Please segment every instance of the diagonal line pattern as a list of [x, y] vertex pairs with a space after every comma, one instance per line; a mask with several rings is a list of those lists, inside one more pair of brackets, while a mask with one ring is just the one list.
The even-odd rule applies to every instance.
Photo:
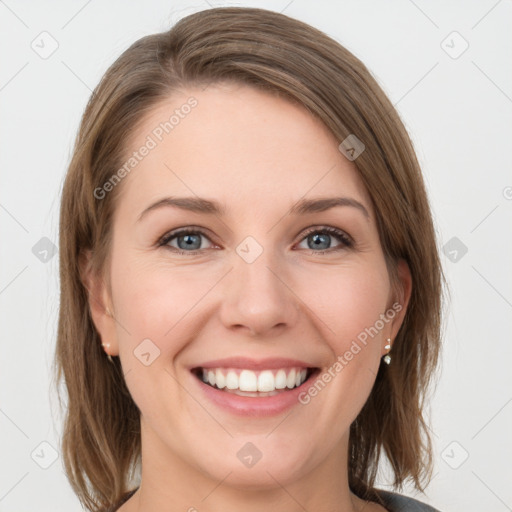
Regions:
[[481, 220], [470, 232], [470, 234], [474, 232], [491, 214], [500, 206], [498, 205]]
[[473, 270], [494, 290], [510, 307], [512, 307], [512, 303], [495, 288], [479, 271], [472, 265]]
[[24, 476], [19, 479], [17, 483], [12, 486], [1, 498], [0, 496], [0, 501], [1, 501], [17, 486], [29, 473], [28, 471]]
[[88, 89], [92, 94], [93, 90], [72, 70], [64, 61], [61, 61], [64, 66]]
[[429, 20], [438, 30], [439, 28], [439, 26], [417, 5], [414, 1], [415, 0], [408, 0]]
[[472, 437], [471, 440], [472, 440], [478, 435], [496, 418], [507, 405], [511, 402], [512, 402], [512, 398], [511, 398], [482, 426]]
[[471, 61], [474, 66], [494, 85], [510, 102], [512, 102], [512, 98], [505, 93], [483, 70], [473, 61]]
[[10, 7], [6, 4], [4, 0], [0, 0], [0, 3], [6, 7], [28, 30], [29, 27]]
[[0, 208], [2, 208], [17, 224], [28, 234], [29, 232], [14, 215], [13, 215], [1, 204], [0, 203]]
[[28, 440], [29, 438], [29, 437], [14, 421], [1, 409], [0, 408], [0, 413], [1, 413], [18, 429]]
[[486, 18], [488, 14], [496, 8], [499, 3], [501, 3], [501, 0], [498, 0], [495, 5], [484, 14], [471, 28], [473, 30], [476, 26], [480, 24], [481, 21]]
[[439, 62], [437, 62], [409, 89], [406, 93], [402, 95], [399, 100], [397, 100], [394, 104], [395, 107], [414, 89], [435, 69], [439, 64]]
[[265, 437], [266, 438], [270, 436], [288, 417], [295, 411], [295, 408], [291, 408], [293, 409], [276, 425]]
[[227, 479], [232, 472], [231, 470], [213, 489], [200, 501], [204, 501]]
[[1, 290], [0, 289], [0, 294], [1, 294], [17, 279], [28, 267], [29, 266], [25, 266], [7, 285]]
[[63, 29], [86, 7], [92, 0], [88, 0], [84, 5], [61, 27], [61, 31]]
[[485, 483], [482, 478], [481, 478], [473, 471], [471, 471], [478, 480], [495, 496], [507, 509], [507, 510], [512, 511], [512, 508], [511, 508]]
[[273, 480], [287, 493], [290, 498], [306, 512], [308, 512], [306, 508], [286, 489], [268, 470], [266, 471]]
[[29, 63], [30, 62], [26, 62], [8, 81], [2, 86], [0, 87], [0, 91], [2, 91], [14, 78], [18, 76], [21, 72]]
[[280, 11], [281, 15], [285, 10], [287, 10], [290, 5], [294, 2], [294, 0], [290, 0], [286, 6]]

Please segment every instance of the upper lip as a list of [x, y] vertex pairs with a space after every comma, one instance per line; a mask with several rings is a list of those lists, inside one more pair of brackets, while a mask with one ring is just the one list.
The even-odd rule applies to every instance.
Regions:
[[240, 356], [208, 361], [194, 366], [190, 369], [199, 368], [234, 368], [256, 370], [274, 369], [287, 368], [311, 368], [315, 367], [301, 360], [286, 358], [277, 358], [255, 359]]

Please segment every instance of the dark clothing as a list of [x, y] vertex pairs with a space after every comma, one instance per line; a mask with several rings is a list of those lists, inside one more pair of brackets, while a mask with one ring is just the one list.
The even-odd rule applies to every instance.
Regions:
[[400, 494], [382, 490], [377, 488], [377, 492], [384, 502], [384, 507], [388, 509], [389, 512], [440, 512], [440, 511], [424, 503], [409, 497]]

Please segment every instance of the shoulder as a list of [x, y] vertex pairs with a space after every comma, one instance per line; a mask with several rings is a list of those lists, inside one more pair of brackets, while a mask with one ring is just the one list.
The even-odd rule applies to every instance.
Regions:
[[441, 512], [437, 509], [433, 508], [433, 507], [413, 498], [396, 493], [379, 489], [374, 489], [382, 499], [386, 508], [391, 512]]

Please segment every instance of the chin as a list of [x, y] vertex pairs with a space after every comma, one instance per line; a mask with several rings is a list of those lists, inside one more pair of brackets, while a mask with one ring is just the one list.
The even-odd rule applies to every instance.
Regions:
[[[235, 457], [226, 457], [226, 453], [219, 453], [217, 462], [214, 456], [210, 455], [208, 467], [204, 467], [204, 459], [202, 462], [203, 468], [215, 481], [224, 481], [231, 486], [243, 490], [251, 490], [256, 491], [270, 489], [282, 485], [286, 485], [299, 479], [307, 472], [307, 466], [312, 462], [302, 453], [294, 453], [280, 445], [281, 448], [273, 449], [270, 444], [263, 439], [259, 442], [252, 435], [251, 440], [236, 439]], [[260, 446], [261, 450], [257, 449], [256, 445]]]

